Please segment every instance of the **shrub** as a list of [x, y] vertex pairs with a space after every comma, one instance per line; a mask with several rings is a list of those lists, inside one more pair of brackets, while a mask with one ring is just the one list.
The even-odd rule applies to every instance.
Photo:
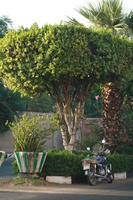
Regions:
[[112, 168], [113, 172], [122, 172], [124, 171], [129, 172], [133, 171], [133, 156], [125, 154], [126, 155], [122, 154], [115, 153], [111, 154], [109, 157], [108, 155], [108, 159], [107, 161], [112, 164]]
[[[47, 158], [43, 171], [42, 175], [45, 176], [47, 175], [56, 176], [56, 175], [61, 176], [83, 177], [84, 176], [84, 172], [82, 166], [82, 159], [83, 159], [87, 156], [87, 152], [75, 153], [70, 153], [66, 151], [49, 151], [48, 154]], [[124, 171], [131, 172], [133, 169], [133, 156], [115, 153], [109, 156], [108, 157], [107, 162], [112, 164], [113, 172], [120, 172]]]
[[83, 154], [79, 154], [71, 153], [67, 151], [57, 151], [53, 150], [55, 151], [49, 151], [47, 157], [47, 158], [42, 174], [42, 176], [47, 176], [45, 175], [52, 176], [83, 176], [84, 173], [82, 168], [82, 164], [81, 160], [85, 157]]

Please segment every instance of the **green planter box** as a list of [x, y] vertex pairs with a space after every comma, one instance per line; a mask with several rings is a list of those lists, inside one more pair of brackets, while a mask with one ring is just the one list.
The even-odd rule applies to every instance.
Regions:
[[47, 153], [45, 152], [14, 152], [18, 167], [20, 173], [28, 173], [32, 174], [35, 173], [39, 173], [41, 172], [45, 162], [47, 155]]
[[6, 152], [4, 151], [0, 151], [0, 166], [1, 166], [7, 156]]

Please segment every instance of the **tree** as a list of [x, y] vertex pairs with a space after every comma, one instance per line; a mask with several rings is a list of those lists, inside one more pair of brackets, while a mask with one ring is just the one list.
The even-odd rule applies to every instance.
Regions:
[[[122, 1], [120, 0], [101, 0], [98, 5], [99, 6], [95, 7], [90, 3], [88, 3], [88, 7], [84, 7], [80, 9], [79, 10], [78, 12], [83, 16], [90, 21], [93, 27], [98, 28], [102, 28], [109, 29], [111, 30], [113, 34], [117, 34], [118, 32], [123, 36], [129, 36], [129, 34], [133, 29], [133, 15], [132, 11], [128, 14], [124, 14], [122, 6]], [[115, 148], [119, 142], [119, 132], [120, 124], [119, 119], [120, 111], [123, 100], [122, 94], [120, 90], [118, 85], [116, 84], [117, 80], [117, 71], [116, 74], [114, 72], [107, 76], [107, 80], [103, 79], [105, 84], [103, 88], [104, 104], [103, 114], [104, 118], [103, 124], [107, 141], [113, 150]], [[121, 82], [119, 78], [119, 85], [120, 83]], [[109, 70], [112, 71], [112, 69]], [[131, 33], [130, 36], [131, 38]]]
[[60, 120], [60, 128], [63, 140], [64, 149], [72, 150], [75, 148], [76, 138], [76, 132], [79, 125], [83, 110], [85, 99], [94, 83], [101, 78], [104, 79], [112, 70], [120, 74], [126, 69], [127, 62], [131, 66], [132, 54], [132, 44], [128, 43], [128, 42], [117, 37], [112, 36], [112, 34], [105, 32], [98, 32], [79, 26], [69, 26], [65, 25], [51, 26], [45, 26], [40, 29], [35, 23], [30, 29], [20, 29], [17, 31], [10, 31], [0, 42], [0, 74], [6, 84], [14, 90], [18, 90], [25, 95], [37, 95], [42, 94], [46, 91], [48, 91], [55, 101]]
[[4, 36], [8, 31], [10, 28], [11, 27], [12, 29], [12, 20], [6, 16], [2, 16], [1, 18], [0, 16], [0, 38], [4, 37]]
[[101, 0], [97, 6], [95, 7], [90, 3], [88, 3], [88, 7], [84, 7], [79, 9], [78, 12], [83, 16], [90, 21], [93, 26], [98, 28], [100, 27], [104, 28], [111, 29], [114, 34], [116, 34], [116, 32], [120, 32], [120, 34], [129, 36], [129, 31], [133, 29], [133, 14], [132, 10], [129, 14], [125, 14], [123, 10], [122, 1], [120, 0]]
[[[18, 93], [17, 94], [13, 94], [9, 89], [4, 87], [3, 83], [0, 79], [0, 130], [1, 132], [7, 129], [7, 126], [5, 124], [6, 121], [12, 121], [13, 119], [14, 112], [18, 109], [22, 110], [20, 109], [22, 108], [20, 103], [20, 97]], [[1, 18], [0, 16], [0, 38], [4, 37], [6, 33], [7, 33], [10, 28], [12, 28], [12, 23], [11, 19], [6, 16], [2, 16]]]

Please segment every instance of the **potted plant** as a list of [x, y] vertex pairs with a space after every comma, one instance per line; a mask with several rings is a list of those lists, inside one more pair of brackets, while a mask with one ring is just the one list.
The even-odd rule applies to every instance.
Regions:
[[9, 125], [10, 128], [13, 135], [14, 140], [15, 156], [17, 163], [18, 168], [20, 173], [24, 173], [28, 174], [39, 173], [41, 172], [46, 159], [47, 154], [48, 153], [43, 151], [44, 149], [44, 145], [47, 134], [45, 134], [44, 123], [44, 117], [39, 115], [32, 114], [29, 118], [28, 114], [24, 114], [20, 120], [16, 117], [15, 116], [15, 121], [10, 124]]

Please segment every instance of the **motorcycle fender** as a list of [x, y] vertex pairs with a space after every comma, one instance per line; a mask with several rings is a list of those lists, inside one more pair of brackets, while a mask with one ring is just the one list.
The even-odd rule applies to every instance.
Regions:
[[85, 172], [85, 175], [89, 175], [87, 174], [89, 173], [87, 169]]

